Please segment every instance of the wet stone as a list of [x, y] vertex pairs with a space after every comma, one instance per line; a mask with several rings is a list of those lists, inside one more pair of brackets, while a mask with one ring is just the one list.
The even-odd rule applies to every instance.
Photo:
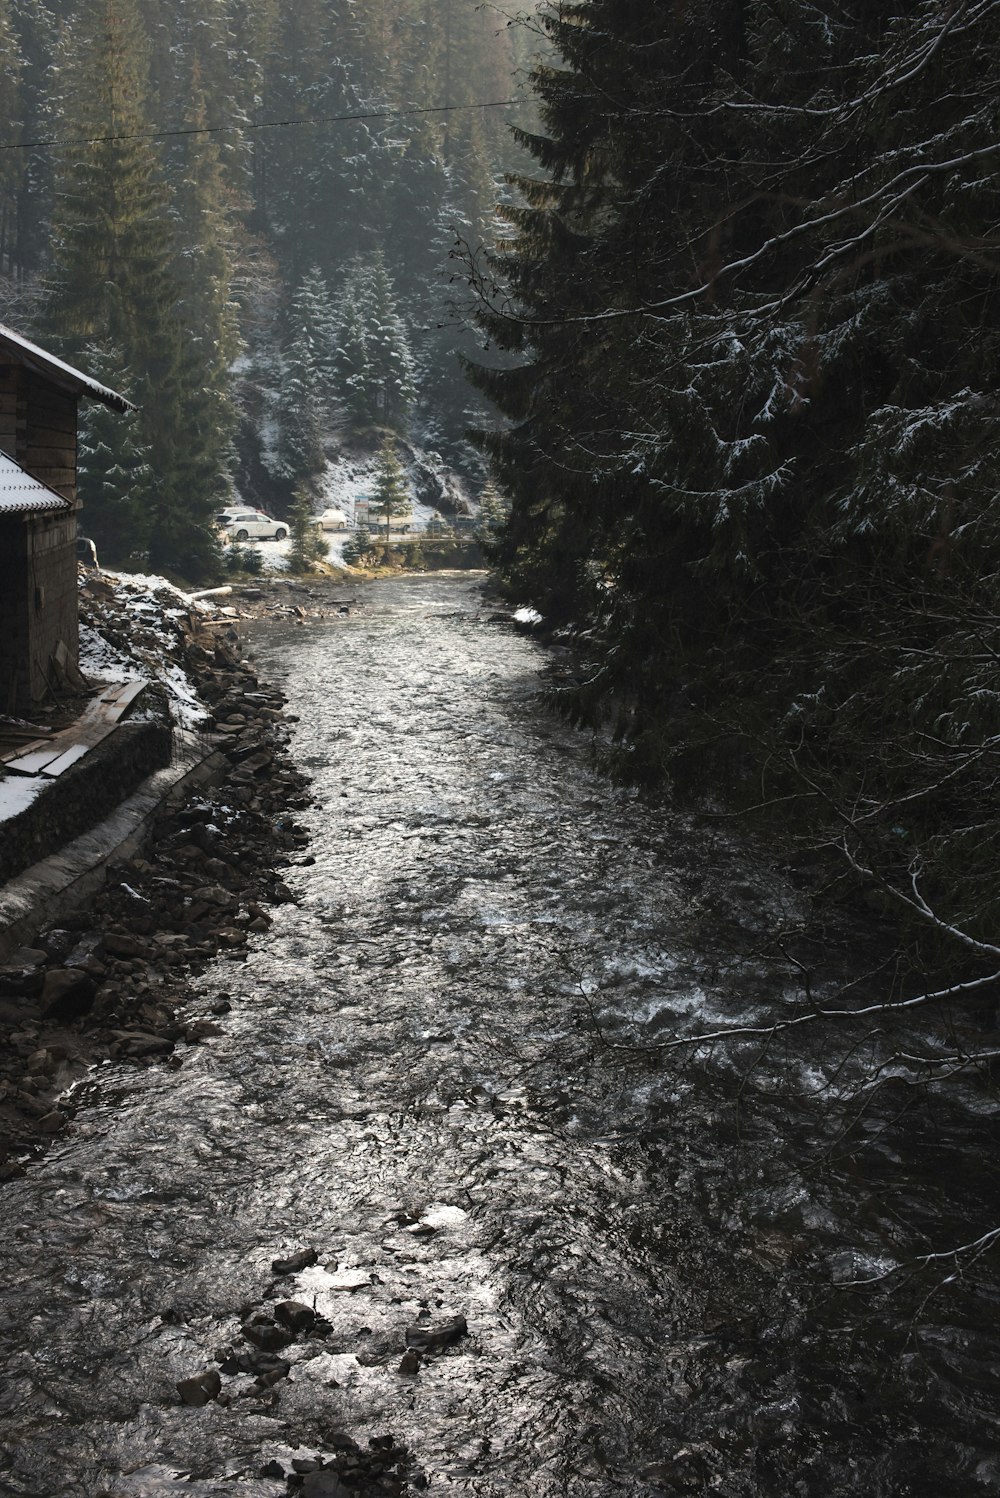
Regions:
[[311, 1247], [300, 1251], [286, 1258], [279, 1258], [272, 1261], [271, 1269], [275, 1275], [282, 1276], [297, 1273], [301, 1270], [317, 1263], [318, 1259], [318, 1252]]
[[295, 1301], [285, 1301], [275, 1305], [275, 1317], [284, 1326], [296, 1334], [307, 1333], [311, 1330], [317, 1318], [314, 1309], [304, 1303]]
[[352, 1490], [348, 1488], [335, 1471], [327, 1469], [306, 1473], [298, 1490], [306, 1498], [352, 1498]]
[[217, 1370], [206, 1370], [201, 1374], [178, 1381], [176, 1386], [182, 1403], [194, 1407], [202, 1407], [218, 1396], [222, 1387], [221, 1378]]
[[148, 943], [137, 937], [126, 933], [114, 932], [108, 932], [103, 938], [105, 950], [111, 955], [119, 958], [128, 959], [136, 958], [147, 959], [152, 955], [152, 949]]
[[254, 1345], [264, 1351], [275, 1351], [286, 1347], [294, 1340], [294, 1336], [286, 1329], [281, 1327], [271, 1318], [263, 1314], [258, 1314], [245, 1321], [241, 1329], [244, 1337]]
[[46, 973], [41, 995], [45, 1018], [51, 1021], [66, 1022], [85, 1017], [93, 1008], [98, 987], [93, 978], [77, 969], [52, 968]]
[[436, 1327], [417, 1324], [406, 1327], [406, 1346], [419, 1352], [440, 1350], [453, 1344], [465, 1337], [468, 1333], [466, 1317], [458, 1316]]

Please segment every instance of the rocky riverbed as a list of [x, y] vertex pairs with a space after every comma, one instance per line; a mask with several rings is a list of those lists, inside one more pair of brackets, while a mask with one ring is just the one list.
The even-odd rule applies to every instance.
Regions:
[[193, 722], [217, 750], [223, 764], [214, 783], [158, 816], [145, 854], [116, 865], [104, 889], [87, 907], [71, 911], [0, 965], [0, 1180], [11, 1178], [65, 1129], [76, 1109], [74, 1086], [96, 1063], [124, 1059], [141, 1068], [160, 1060], [179, 1068], [188, 1048], [217, 1033], [217, 1018], [230, 1008], [225, 992], [193, 1003], [191, 979], [220, 955], [240, 962], [250, 934], [268, 930], [274, 905], [293, 898], [278, 871], [298, 856], [308, 839], [294, 815], [308, 804], [307, 781], [287, 756], [288, 726], [282, 692], [262, 684], [241, 657], [235, 620], [268, 616], [295, 620], [347, 614], [350, 606], [334, 582], [311, 587], [279, 580], [190, 601], [160, 580], [91, 576], [82, 590], [85, 645], [97, 663], [141, 671], [166, 685], [175, 721]]

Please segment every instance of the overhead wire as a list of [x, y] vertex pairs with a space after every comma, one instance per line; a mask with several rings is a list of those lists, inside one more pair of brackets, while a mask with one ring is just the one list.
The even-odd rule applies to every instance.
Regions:
[[98, 136], [63, 139], [55, 138], [0, 144], [0, 152], [49, 148], [68, 148], [131, 140], [154, 140], [224, 133], [246, 133], [266, 130], [315, 126], [327, 124], [399, 119], [415, 116], [509, 107], [525, 102], [520, 98], [475, 103], [414, 107], [402, 109], [356, 112], [350, 114], [295, 118], [280, 120], [157, 130], [113, 133]]

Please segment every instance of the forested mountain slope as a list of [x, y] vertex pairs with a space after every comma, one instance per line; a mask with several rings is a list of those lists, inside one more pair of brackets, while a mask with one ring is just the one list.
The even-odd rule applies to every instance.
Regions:
[[506, 208], [507, 239], [480, 272], [483, 328], [518, 359], [517, 368], [477, 373], [510, 425], [485, 441], [516, 503], [498, 561], [518, 599], [581, 631], [589, 660], [571, 696], [576, 711], [609, 714], [625, 740], [631, 772], [656, 778], [738, 776], [747, 800], [811, 814], [857, 865], [879, 869], [915, 923], [956, 922], [983, 961], [1000, 966], [991, 936], [997, 911], [995, 786], [1000, 728], [997, 679], [998, 455], [1000, 147], [997, 143], [1000, 7], [991, 0], [928, 0], [913, 6], [845, 0], [650, 5], [638, 0], [585, 0], [548, 9], [546, 25], [559, 55], [535, 73], [543, 124], [521, 138], [538, 167], [518, 180], [523, 202]]
[[128, 392], [142, 408], [132, 426], [91, 413], [85, 433], [83, 489], [90, 527], [109, 558], [137, 557], [194, 578], [213, 566], [213, 544], [206, 522], [236, 477], [246, 498], [287, 509], [296, 484], [313, 476], [337, 427], [409, 429], [459, 461], [472, 399], [454, 356], [463, 335], [449, 309], [449, 256], [458, 239], [477, 246], [490, 236], [502, 168], [513, 160], [507, 123], [529, 34], [471, 0], [69, 0], [0, 0], [4, 125], [0, 154], [0, 316]]

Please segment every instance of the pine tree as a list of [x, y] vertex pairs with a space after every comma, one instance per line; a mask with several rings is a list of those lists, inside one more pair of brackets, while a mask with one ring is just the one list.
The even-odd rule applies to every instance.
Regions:
[[370, 504], [372, 512], [384, 518], [386, 544], [389, 544], [393, 522], [412, 514], [412, 505], [403, 470], [396, 453], [394, 440], [387, 435], [379, 451], [375, 477], [375, 485]]
[[[139, 413], [123, 415], [93, 400], [82, 405], [79, 432], [78, 471], [78, 493], [83, 507], [82, 528], [95, 543], [100, 557], [113, 565], [134, 564], [143, 560], [147, 552], [155, 501], [154, 473], [148, 448], [143, 442]], [[132, 385], [122, 350], [103, 342], [89, 342], [82, 350], [81, 363], [91, 377], [124, 391]]]
[[349, 276], [339, 304], [339, 325], [335, 339], [334, 360], [336, 386], [352, 427], [358, 432], [371, 425], [376, 419], [376, 385], [367, 328], [362, 306], [352, 292], [356, 280]]
[[[652, 6], [615, 0], [581, 0], [546, 13], [556, 55], [536, 70], [541, 123], [519, 137], [537, 164], [504, 214], [509, 229], [481, 285], [484, 332], [512, 359], [509, 367], [475, 372], [508, 421], [482, 437], [514, 506], [496, 547], [508, 583], [547, 614], [586, 626], [593, 658], [574, 708], [614, 707], [633, 773], [707, 772], [712, 735], [772, 765], [808, 760], [812, 780], [847, 807], [918, 797], [935, 839], [922, 852], [945, 907], [985, 912], [972, 877], [980, 753], [1000, 726], [1000, 696], [976, 668], [972, 619], [994, 616], [999, 464], [987, 414], [1000, 362], [1000, 301], [995, 270], [979, 257], [1000, 205], [996, 175], [979, 170], [992, 155], [990, 74], [1000, 58], [1000, 14], [982, 9], [959, 31], [950, 7], [853, 3], [816, 14], [792, 4]], [[952, 776], [914, 731], [975, 746]], [[883, 868], [898, 867], [904, 845], [884, 820]], [[867, 863], [881, 814], [865, 811]], [[879, 640], [877, 668], [857, 673]]]
[[322, 407], [316, 383], [312, 344], [305, 330], [297, 328], [292, 331], [283, 355], [277, 411], [279, 427], [278, 456], [278, 476], [291, 483], [320, 472], [324, 461], [322, 442]]
[[368, 320], [368, 344], [376, 396], [376, 412], [383, 425], [400, 431], [405, 427], [407, 414], [415, 396], [415, 368], [406, 326], [397, 306], [392, 282], [382, 251], [377, 251], [367, 269], [367, 284], [363, 307]]
[[384, 256], [380, 250], [367, 260], [356, 260], [350, 267], [338, 300], [335, 364], [340, 394], [356, 430], [375, 424], [402, 430], [415, 394], [415, 365], [406, 324], [399, 312]]
[[[168, 200], [145, 117], [146, 42], [134, 0], [99, 0], [75, 40], [75, 96], [79, 106], [65, 127], [94, 142], [65, 155], [59, 173], [52, 265], [46, 316], [47, 330], [72, 357], [91, 339], [120, 350], [134, 373], [142, 439], [157, 480], [148, 539], [150, 565], [177, 570], [190, 577], [207, 576], [217, 565], [217, 548], [211, 518], [219, 498], [220, 468], [216, 414], [204, 396], [205, 368], [178, 314], [178, 288], [172, 272], [173, 246]], [[133, 550], [137, 537], [122, 537], [122, 549]]]
[[[18, 201], [24, 176], [25, 164], [23, 151], [8, 150], [0, 154], [0, 273], [9, 274], [16, 269], [18, 258]], [[5, 65], [0, 76], [0, 118], [12, 123], [22, 119], [21, 79], [24, 63], [14, 24], [10, 0], [0, 0], [0, 51]]]
[[479, 495], [479, 530], [485, 537], [490, 537], [502, 527], [510, 511], [509, 503], [494, 480], [490, 478], [485, 485]]
[[374, 550], [370, 529], [367, 525], [361, 525], [347, 541], [344, 546], [342, 553], [343, 559], [347, 565], [352, 566], [364, 563]]
[[315, 524], [312, 509], [312, 495], [307, 485], [301, 483], [296, 489], [294, 502], [290, 517], [290, 527], [291, 545], [289, 553], [289, 567], [294, 572], [304, 572], [310, 570], [314, 562], [321, 560], [328, 554], [329, 545]]

